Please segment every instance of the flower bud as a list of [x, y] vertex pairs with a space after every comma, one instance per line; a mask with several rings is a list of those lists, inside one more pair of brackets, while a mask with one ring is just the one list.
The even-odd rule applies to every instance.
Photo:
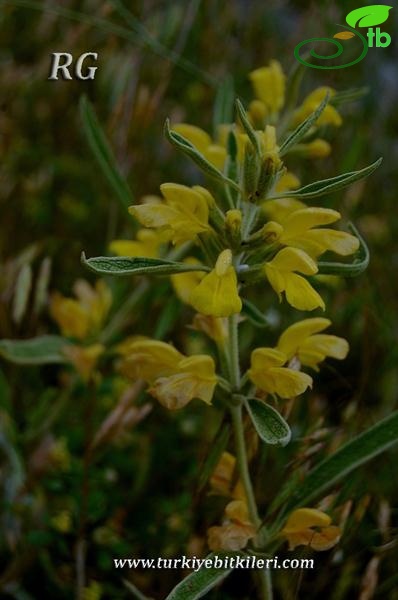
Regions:
[[251, 122], [252, 122], [255, 129], [263, 129], [265, 124], [265, 120], [266, 120], [268, 113], [266, 105], [260, 100], [254, 100], [249, 104], [249, 108], [248, 112], [250, 117]]
[[241, 234], [242, 214], [240, 210], [236, 209], [232, 209], [227, 212], [225, 216], [225, 226], [226, 232], [232, 243], [232, 245], [240, 244]]

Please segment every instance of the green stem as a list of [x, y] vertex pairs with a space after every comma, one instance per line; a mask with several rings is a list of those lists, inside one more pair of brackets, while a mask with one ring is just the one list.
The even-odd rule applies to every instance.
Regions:
[[257, 529], [261, 524], [255, 499], [248, 466], [248, 460], [245, 441], [242, 414], [242, 405], [231, 407], [231, 411], [232, 421], [235, 439], [235, 445], [237, 464], [241, 480], [244, 488], [251, 520]]
[[[230, 407], [235, 440], [235, 450], [239, 475], [245, 492], [250, 518], [257, 530], [261, 527], [261, 520], [259, 516], [253, 488], [248, 467], [248, 462], [242, 416], [242, 405]], [[262, 600], [272, 600], [273, 595], [270, 569], [260, 569], [257, 574]], [[262, 543], [257, 537], [253, 542], [256, 548]]]
[[[242, 408], [242, 402], [237, 406], [230, 406], [235, 442], [235, 450], [238, 470], [240, 479], [244, 489], [250, 518], [257, 531], [261, 528], [261, 524], [250, 475], [243, 423]], [[229, 339], [230, 373], [232, 386], [237, 390], [239, 390], [241, 380], [239, 358], [238, 318], [236, 314], [229, 318]], [[263, 569], [258, 571], [257, 576], [262, 600], [272, 600], [273, 595], [272, 591], [271, 574], [269, 569]], [[259, 549], [261, 546], [261, 538], [258, 534], [254, 541], [255, 548]]]
[[149, 282], [144, 278], [139, 284], [125, 302], [115, 314], [107, 326], [103, 330], [99, 338], [99, 341], [104, 344], [108, 343], [123, 327], [131, 315], [132, 310], [135, 306], [142, 298], [145, 293], [149, 288]]
[[229, 353], [230, 361], [229, 359], [231, 382], [233, 386], [237, 392], [240, 387], [240, 374], [239, 351], [238, 326], [238, 315], [233, 315], [228, 318], [229, 336]]

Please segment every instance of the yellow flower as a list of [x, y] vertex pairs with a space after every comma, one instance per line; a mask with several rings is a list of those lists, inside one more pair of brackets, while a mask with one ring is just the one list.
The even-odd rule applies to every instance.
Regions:
[[[256, 131], [256, 135], [259, 142], [260, 149], [263, 162], [264, 163], [268, 164], [268, 168], [273, 170], [274, 172], [280, 169], [282, 165], [282, 161], [279, 156], [279, 147], [276, 138], [276, 130], [274, 126], [266, 125], [264, 130]], [[243, 161], [248, 143], [250, 144], [248, 135], [244, 133], [237, 134], [238, 158], [239, 161]]]
[[[269, 200], [265, 201], [262, 205], [262, 208], [265, 214], [271, 219], [281, 224], [286, 217], [294, 211], [302, 208], [306, 208], [306, 205], [302, 202], [296, 199], [292, 198], [279, 198], [281, 199]], [[279, 190], [282, 192], [287, 190]]]
[[327, 357], [331, 357], [342, 360], [347, 356], [349, 349], [348, 343], [345, 339], [332, 335], [318, 334], [332, 324], [329, 319], [318, 317], [303, 320], [287, 328], [280, 337], [277, 345], [277, 349], [285, 354], [289, 360], [295, 356], [299, 359], [300, 363], [318, 370], [317, 365]]
[[[286, 246], [298, 248], [304, 251], [313, 258], [316, 258], [325, 252], [329, 250], [341, 255], [346, 256], [354, 253], [359, 247], [359, 240], [354, 236], [348, 233], [342, 231], [326, 228], [317, 228], [317, 226], [329, 224], [338, 220], [342, 217], [339, 212], [328, 208], [309, 207], [291, 211], [285, 211], [284, 215], [278, 219], [274, 229], [278, 232], [278, 242]], [[268, 222], [267, 227], [268, 232], [272, 225]], [[284, 228], [280, 232], [280, 224]]]
[[212, 493], [224, 496], [229, 496], [236, 500], [245, 500], [245, 494], [243, 486], [240, 479], [235, 483], [236, 458], [228, 452], [223, 452], [210, 478], [210, 485]]
[[240, 233], [243, 217], [241, 210], [235, 209], [231, 209], [226, 212], [225, 217], [225, 224], [226, 228], [231, 234], [235, 235]]
[[95, 289], [83, 280], [78, 280], [74, 286], [74, 291], [77, 299], [67, 298], [58, 293], [53, 293], [50, 304], [50, 313], [52, 317], [57, 323], [60, 328], [63, 335], [81, 340], [89, 336], [98, 332], [104, 321], [109, 311], [111, 305], [112, 299], [110, 291], [104, 282], [100, 280], [96, 282]]
[[341, 532], [339, 527], [331, 525], [331, 518], [326, 514], [320, 510], [308, 508], [301, 508], [292, 512], [287, 521], [285, 526], [280, 533], [289, 541], [289, 550], [294, 550], [297, 546], [302, 545], [309, 546], [315, 550], [320, 551], [328, 550], [337, 544], [341, 536]]
[[260, 100], [256, 99], [249, 102], [248, 113], [251, 121], [255, 129], [260, 129], [264, 128], [267, 116], [268, 116], [268, 111], [266, 105]]
[[204, 130], [192, 125], [184, 123], [181, 123], [173, 125], [172, 129], [184, 137], [194, 145], [204, 156], [210, 163], [220, 170], [223, 170], [224, 165], [227, 154], [226, 149], [221, 145], [213, 142], [210, 136]]
[[161, 404], [172, 410], [181, 408], [194, 398], [200, 399], [210, 404], [217, 381], [214, 362], [212, 358], [206, 355], [198, 355], [187, 357], [176, 350], [173, 346], [156, 340], [142, 339], [131, 342], [124, 350], [125, 355], [123, 369], [126, 374], [135, 379], [143, 379], [152, 386], [149, 391]]
[[[202, 271], [189, 271], [189, 272], [174, 274], [170, 277], [174, 290], [178, 298], [183, 302], [190, 305], [191, 294], [206, 274]], [[188, 257], [182, 262], [193, 265], [201, 263], [196, 258]]]
[[309, 158], [325, 158], [329, 156], [331, 152], [331, 147], [330, 143], [325, 140], [320, 138], [317, 138], [312, 141], [308, 143], [295, 146], [300, 148], [300, 155]]
[[[326, 95], [329, 92], [331, 98], [335, 95], [335, 90], [329, 87], [324, 86], [316, 89], [307, 96], [300, 107], [294, 112], [292, 126], [296, 126], [306, 119], [309, 115], [315, 111]], [[331, 125], [338, 127], [342, 124], [342, 118], [336, 109], [329, 103], [325, 108], [323, 112], [316, 122], [316, 126]]]
[[256, 97], [263, 102], [270, 113], [275, 113], [279, 111], [284, 104], [285, 98], [285, 87], [286, 77], [279, 62], [275, 60], [271, 60], [268, 67], [262, 67], [250, 72], [249, 77], [253, 86]]
[[300, 181], [298, 177], [289, 171], [285, 171], [280, 178], [276, 184], [275, 189], [276, 192], [279, 193], [299, 188], [300, 184]]
[[179, 409], [183, 407], [195, 397], [210, 405], [217, 381], [213, 359], [209, 356], [205, 355], [197, 355], [184, 358], [177, 365], [176, 373], [167, 377], [161, 377], [156, 380], [149, 391], [162, 405], [171, 410]]
[[214, 551], [225, 550], [236, 551], [245, 547], [250, 539], [256, 535], [256, 530], [250, 520], [246, 502], [242, 500], [233, 500], [225, 507], [225, 521], [223, 525], [209, 528], [208, 533], [208, 544], [210, 549]]
[[171, 183], [166, 183], [159, 186], [166, 202], [158, 204], [144, 204], [130, 207], [129, 211], [144, 227], [159, 229], [170, 234], [171, 241], [176, 245], [195, 238], [197, 234], [206, 232], [211, 229], [208, 223], [209, 211], [209, 201], [214, 201], [209, 193], [198, 185], [191, 188], [183, 185]]
[[279, 251], [277, 255], [269, 262], [264, 265], [264, 271], [271, 285], [279, 297], [280, 301], [282, 292], [285, 292], [287, 302], [292, 306], [300, 310], [313, 310], [318, 307], [325, 309], [325, 305], [321, 297], [308, 282], [305, 278], [295, 272], [307, 275], [313, 275], [318, 272], [318, 267], [311, 257], [303, 251], [295, 248], [286, 247]]
[[71, 345], [66, 346], [64, 349], [64, 353], [69, 360], [73, 365], [84, 381], [89, 381], [98, 361], [99, 358], [105, 350], [104, 346], [100, 344], [94, 344], [86, 347]]
[[195, 329], [204, 333], [211, 339], [217, 343], [223, 343], [227, 339], [228, 335], [228, 322], [226, 318], [222, 318], [214, 317], [210, 315], [205, 315], [197, 313], [194, 318], [192, 327]]
[[135, 240], [126, 240], [118, 239], [111, 242], [109, 250], [118, 256], [133, 257], [144, 257], [155, 258], [159, 256], [159, 248], [162, 243], [166, 241], [158, 232], [147, 229], [140, 229], [137, 233]]
[[278, 395], [282, 398], [291, 398], [301, 394], [308, 388], [312, 386], [312, 378], [308, 375], [299, 371], [284, 366], [287, 361], [287, 356], [278, 350], [270, 348], [256, 348], [251, 355], [251, 366], [248, 371], [248, 375], [251, 381], [259, 388], [269, 393]]
[[191, 295], [190, 303], [200, 313], [217, 317], [227, 317], [241, 311], [242, 303], [238, 293], [238, 285], [236, 272], [232, 264], [232, 254], [230, 250], [226, 249], [220, 253], [214, 269], [203, 278]]
[[169, 344], [160, 341], [148, 339], [138, 339], [132, 341], [122, 349], [124, 357], [125, 365], [124, 371], [133, 379], [142, 379], [150, 383], [160, 377], [168, 376], [174, 374], [179, 363], [185, 357], [179, 351]]
[[275, 127], [267, 124], [263, 132], [259, 132], [258, 136], [260, 141], [260, 144], [262, 155], [263, 160], [270, 162], [273, 166], [276, 171], [282, 166], [282, 161], [279, 157], [279, 147], [277, 143], [276, 136], [276, 131]]

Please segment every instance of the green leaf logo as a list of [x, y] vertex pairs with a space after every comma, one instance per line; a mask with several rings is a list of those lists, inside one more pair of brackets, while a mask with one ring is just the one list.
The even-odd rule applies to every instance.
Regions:
[[371, 6], [362, 7], [351, 11], [346, 17], [346, 21], [348, 25], [354, 28], [357, 26], [362, 27], [370, 27], [382, 24], [388, 19], [389, 12], [392, 6], [382, 5], [369, 5]]

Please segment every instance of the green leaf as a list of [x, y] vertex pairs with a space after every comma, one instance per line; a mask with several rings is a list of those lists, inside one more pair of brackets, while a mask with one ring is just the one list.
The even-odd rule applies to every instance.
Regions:
[[[201, 567], [198, 571], [192, 573], [180, 582], [170, 593], [165, 600], [197, 600], [201, 598], [223, 580], [232, 572], [233, 568], [205, 568]], [[221, 559], [224, 557], [238, 555], [242, 556], [242, 553], [229, 553], [217, 552], [217, 556]], [[212, 553], [205, 558], [212, 559], [216, 556]]]
[[100, 125], [94, 110], [86, 96], [82, 96], [80, 100], [80, 112], [83, 123], [83, 129], [88, 143], [93, 154], [101, 168], [106, 178], [116, 194], [124, 209], [133, 204], [134, 200], [129, 187], [123, 176], [120, 172], [116, 159], [104, 133]]
[[270, 324], [267, 318], [254, 304], [247, 300], [243, 298], [243, 304], [242, 311], [244, 316], [254, 325], [258, 328], [269, 328]]
[[379, 157], [379, 159], [367, 167], [357, 171], [350, 172], [334, 177], [312, 183], [296, 190], [284, 192], [269, 198], [269, 199], [284, 198], [289, 197], [301, 199], [310, 199], [341, 190], [351, 184], [368, 176], [376, 170], [380, 165], [383, 159]]
[[210, 271], [209, 267], [200, 264], [195, 265], [184, 263], [179, 263], [167, 260], [151, 258], [131, 257], [95, 257], [87, 259], [84, 253], [82, 253], [81, 262], [88, 268], [96, 273], [107, 275], [119, 276], [136, 275], [167, 275], [195, 271]]
[[52, 261], [50, 257], [45, 257], [42, 262], [40, 266], [39, 273], [36, 281], [36, 285], [34, 294], [33, 311], [35, 315], [39, 314], [46, 304], [47, 299], [48, 295], [48, 290], [51, 274]]
[[13, 300], [12, 315], [15, 323], [20, 324], [26, 312], [32, 285], [32, 269], [30, 264], [24, 264], [18, 274], [17, 281], [16, 279], [15, 294]]
[[261, 148], [260, 143], [255, 131], [252, 126], [247, 116], [247, 114], [242, 104], [239, 99], [236, 99], [236, 108], [240, 122], [252, 145], [257, 155], [257, 156], [261, 156]]
[[330, 488], [359, 467], [388, 449], [398, 442], [398, 410], [344, 445], [333, 454], [322, 461], [314, 468], [308, 474], [292, 493], [285, 511], [286, 513], [300, 506], [305, 506], [327, 492]]
[[8, 340], [6, 339], [0, 340], [0, 356], [13, 363], [24, 365], [38, 365], [60, 363], [66, 363], [67, 359], [62, 351], [70, 342], [61, 337], [52, 335], [48, 335], [25, 340]]
[[324, 110], [329, 101], [330, 94], [328, 92], [324, 98], [315, 111], [308, 116], [286, 139], [282, 144], [279, 151], [279, 156], [284, 156], [289, 150], [293, 146], [298, 143], [315, 124], [318, 119]]
[[351, 88], [337, 93], [330, 99], [330, 104], [334, 106], [338, 106], [342, 105], [346, 103], [355, 101], [365, 96], [369, 93], [369, 87], [361, 87], [359, 88]]
[[253, 398], [247, 400], [246, 405], [254, 426], [260, 438], [266, 443], [274, 445], [280, 445], [284, 446], [288, 444], [291, 438], [291, 432], [289, 426], [279, 413], [274, 408], [260, 400]]
[[365, 271], [369, 264], [370, 256], [368, 247], [356, 228], [352, 223], [349, 223], [349, 228], [359, 240], [360, 246], [353, 261], [349, 263], [330, 262], [324, 261], [318, 261], [318, 274], [323, 274], [340, 275], [344, 277], [354, 277], [359, 275]]
[[232, 77], [228, 74], [218, 87], [217, 90], [214, 106], [213, 121], [213, 133], [215, 139], [218, 135], [218, 126], [224, 124], [231, 123], [233, 120], [233, 108], [234, 86]]
[[372, 27], [384, 23], [388, 18], [390, 10], [393, 6], [383, 5], [371, 5], [352, 10], [346, 17], [346, 22], [352, 27]]
[[223, 424], [217, 432], [215, 438], [212, 442], [210, 449], [207, 455], [200, 473], [198, 488], [200, 492], [203, 489], [218, 463], [221, 456], [227, 446], [230, 436], [230, 428], [229, 424]]
[[190, 141], [180, 134], [170, 129], [170, 124], [168, 119], [166, 119], [164, 131], [165, 131], [165, 135], [169, 142], [180, 150], [195, 162], [205, 174], [220, 182], [229, 186], [238, 191], [240, 191], [238, 184], [224, 175], [201, 154]]

